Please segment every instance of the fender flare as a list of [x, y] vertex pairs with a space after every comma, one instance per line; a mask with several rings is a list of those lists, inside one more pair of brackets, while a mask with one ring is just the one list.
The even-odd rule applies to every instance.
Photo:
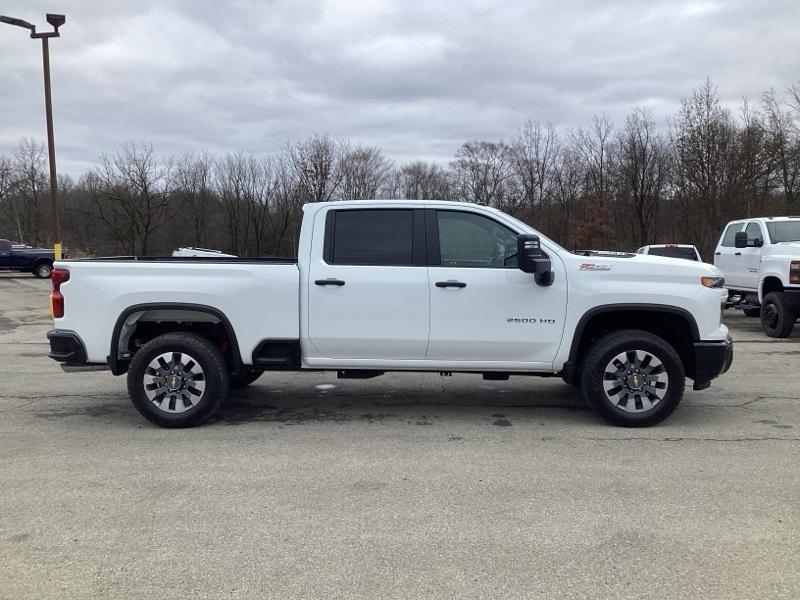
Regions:
[[210, 314], [221, 322], [229, 339], [235, 370], [240, 372], [243, 368], [240, 350], [234, 329], [230, 322], [223, 312], [216, 308], [208, 305], [178, 302], [163, 302], [159, 303], [146, 303], [129, 306], [118, 316], [112, 333], [110, 351], [107, 360], [113, 375], [121, 375], [127, 371], [127, 360], [120, 360], [118, 356], [118, 345], [122, 329], [127, 318], [134, 313], [155, 310], [186, 310]]
[[700, 340], [699, 328], [694, 317], [688, 310], [675, 306], [658, 304], [636, 303], [617, 303], [596, 306], [590, 309], [581, 317], [574, 331], [568, 359], [563, 368], [562, 376], [565, 381], [570, 382], [575, 378], [580, 342], [587, 324], [593, 318], [599, 315], [612, 312], [629, 311], [664, 313], [676, 315], [684, 319], [689, 326], [693, 342]]

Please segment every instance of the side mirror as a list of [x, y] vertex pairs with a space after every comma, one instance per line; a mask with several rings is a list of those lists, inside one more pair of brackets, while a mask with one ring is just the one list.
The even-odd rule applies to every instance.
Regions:
[[554, 280], [550, 259], [542, 252], [540, 242], [539, 236], [532, 234], [520, 234], [517, 238], [517, 256], [518, 268], [524, 272], [534, 274], [534, 278], [536, 283], [541, 286], [548, 286], [552, 284]]
[[736, 232], [735, 237], [735, 242], [734, 244], [736, 248], [747, 248], [747, 234], [744, 230], [739, 232]]

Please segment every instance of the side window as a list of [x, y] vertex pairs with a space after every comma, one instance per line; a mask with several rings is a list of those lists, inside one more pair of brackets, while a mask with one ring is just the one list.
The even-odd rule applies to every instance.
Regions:
[[456, 267], [516, 268], [517, 237], [515, 233], [493, 220], [480, 215], [458, 211], [436, 211], [437, 218], [441, 261], [441, 266]]
[[9, 241], [5, 240], [0, 240], [0, 252], [9, 252], [10, 254], [11, 248], [11, 244]]
[[728, 247], [735, 247], [735, 234], [740, 231], [742, 226], [741, 222], [739, 223], [733, 223], [729, 225], [725, 231], [721, 244], [721, 246]]
[[747, 234], [748, 243], [750, 243], [756, 239], [761, 239], [763, 242], [763, 236], [760, 225], [754, 222], [750, 222], [747, 226], [745, 230]]
[[413, 210], [380, 209], [378, 210], [334, 210], [333, 217], [329, 222], [331, 231], [326, 231], [326, 236], [333, 236], [325, 259], [332, 264], [343, 265], [385, 265], [404, 266], [413, 264]]

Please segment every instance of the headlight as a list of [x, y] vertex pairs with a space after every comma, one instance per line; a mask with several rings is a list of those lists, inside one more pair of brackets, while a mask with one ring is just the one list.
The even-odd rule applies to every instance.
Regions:
[[792, 284], [800, 284], [800, 261], [793, 261], [790, 263], [789, 276], [789, 282]]
[[722, 288], [724, 285], [724, 277], [717, 277], [705, 276], [700, 278], [700, 281], [703, 286], [710, 288]]

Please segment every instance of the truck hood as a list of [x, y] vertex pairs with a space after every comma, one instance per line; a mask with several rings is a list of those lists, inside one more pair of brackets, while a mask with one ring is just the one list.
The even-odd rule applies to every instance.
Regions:
[[783, 256], [793, 259], [800, 259], [800, 241], [794, 241], [790, 242], [780, 242], [772, 245], [766, 250], [765, 254], [772, 257]]
[[676, 258], [664, 257], [652, 255], [617, 253], [600, 253], [588, 256], [575, 254], [565, 251], [560, 254], [566, 264], [568, 271], [599, 272], [608, 272], [633, 276], [640, 280], [645, 281], [651, 279], [662, 281], [666, 279], [682, 280], [698, 278], [704, 276], [722, 277], [723, 273], [714, 265]]

